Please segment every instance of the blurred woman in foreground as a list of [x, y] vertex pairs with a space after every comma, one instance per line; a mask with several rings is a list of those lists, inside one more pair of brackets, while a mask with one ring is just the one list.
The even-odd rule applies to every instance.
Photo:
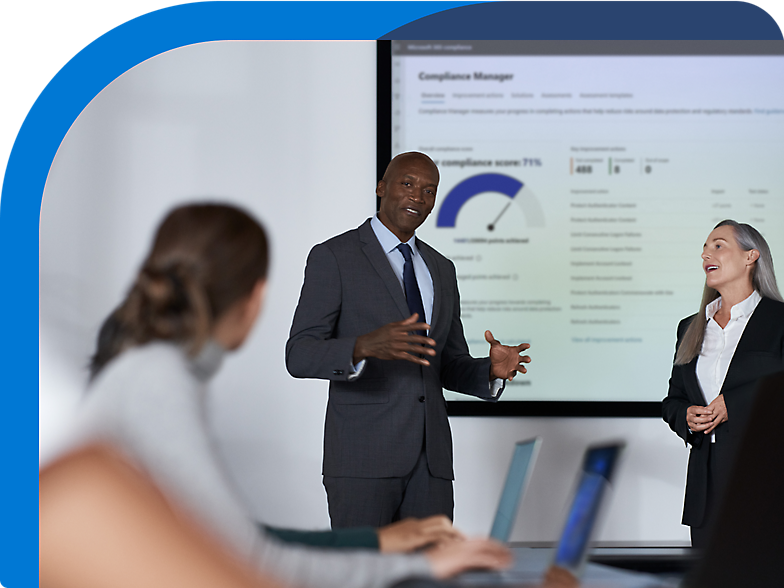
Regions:
[[219, 541], [250, 564], [279, 579], [306, 587], [355, 587], [385, 586], [410, 576], [445, 577], [471, 567], [502, 567], [508, 560], [508, 551], [489, 541], [464, 541], [416, 555], [384, 555], [368, 552], [342, 552], [284, 545], [259, 531], [225, 476], [213, 449], [205, 422], [207, 384], [219, 368], [226, 351], [238, 348], [245, 341], [261, 309], [266, 283], [268, 257], [266, 235], [256, 221], [236, 207], [214, 204], [180, 206], [171, 212], [159, 227], [152, 248], [125, 300], [114, 314], [110, 329], [102, 331], [94, 378], [72, 447], [102, 442], [117, 448], [136, 466], [146, 473], [160, 490]]
[[784, 369], [784, 304], [776, 282], [770, 250], [765, 240], [753, 227], [726, 219], [717, 225], [704, 243], [702, 257], [706, 279], [700, 311], [684, 320], [678, 325], [676, 353], [668, 394], [663, 401], [663, 417], [673, 431], [691, 446], [682, 523], [690, 527], [693, 547], [705, 548], [712, 520], [722, 490], [726, 485], [735, 449], [741, 437], [753, 400], [753, 391], [759, 378]]
[[173, 588], [181, 585], [190, 588], [280, 588], [281, 584], [241, 563], [182, 513], [177, 512], [154, 485], [113, 450], [105, 446], [91, 445], [79, 449], [44, 468], [39, 475], [39, 583], [42, 588], [99, 588], [107, 586], [114, 588]]

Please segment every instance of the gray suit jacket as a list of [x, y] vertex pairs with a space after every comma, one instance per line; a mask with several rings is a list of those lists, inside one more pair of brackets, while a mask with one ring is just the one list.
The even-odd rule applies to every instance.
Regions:
[[368, 220], [361, 226], [314, 247], [308, 257], [304, 282], [286, 348], [286, 367], [293, 377], [329, 379], [330, 383], [325, 427], [323, 473], [327, 476], [373, 478], [405, 476], [412, 470], [425, 441], [430, 473], [437, 478], [453, 479], [451, 434], [441, 387], [491, 400], [489, 388], [490, 359], [474, 359], [469, 354], [462, 327], [455, 269], [450, 261], [420, 240], [416, 243], [433, 278], [434, 296], [430, 335], [437, 343], [435, 356], [427, 368], [404, 360], [388, 361], [369, 358], [360, 377], [352, 381], [348, 380], [356, 338], [389, 323], [403, 320], [410, 315], [404, 293]]

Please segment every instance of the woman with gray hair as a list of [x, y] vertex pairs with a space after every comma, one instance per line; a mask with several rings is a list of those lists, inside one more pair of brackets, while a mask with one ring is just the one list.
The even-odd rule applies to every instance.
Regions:
[[667, 397], [663, 401], [662, 414], [672, 430], [691, 446], [682, 523], [690, 526], [692, 545], [699, 548], [706, 547], [717, 502], [729, 476], [735, 450], [741, 437], [752, 403], [757, 381], [763, 376], [784, 370], [784, 302], [777, 286], [769, 247], [760, 233], [749, 225], [725, 219], [710, 233], [703, 247], [702, 259], [706, 280], [699, 312], [681, 321], [678, 327], [676, 353]]

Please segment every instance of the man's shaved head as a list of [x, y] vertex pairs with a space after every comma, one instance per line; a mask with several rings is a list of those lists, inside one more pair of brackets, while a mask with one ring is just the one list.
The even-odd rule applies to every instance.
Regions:
[[415, 231], [424, 221], [433, 209], [440, 176], [436, 165], [427, 155], [417, 152], [407, 152], [397, 156], [389, 163], [382, 180], [378, 182], [376, 193], [380, 200], [380, 204], [378, 216], [379, 220], [403, 242], [407, 241], [413, 236]]
[[427, 161], [432, 167], [436, 174], [436, 181], [440, 180], [440, 175], [437, 167], [430, 157], [423, 153], [413, 151], [399, 154], [392, 159], [388, 165], [382, 178], [382, 181], [387, 181], [391, 174], [395, 173], [399, 165], [416, 160]]

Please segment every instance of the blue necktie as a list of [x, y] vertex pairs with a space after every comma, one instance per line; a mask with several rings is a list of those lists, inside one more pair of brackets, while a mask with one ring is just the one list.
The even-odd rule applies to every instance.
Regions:
[[[400, 243], [397, 248], [403, 256], [405, 261], [403, 271], [403, 281], [408, 307], [411, 314], [417, 313], [418, 317], [417, 322], [426, 322], [425, 314], [420, 291], [418, 285], [415, 274], [412, 257], [412, 252], [410, 246], [406, 243]], [[426, 331], [416, 331], [416, 335], [426, 336]]]

